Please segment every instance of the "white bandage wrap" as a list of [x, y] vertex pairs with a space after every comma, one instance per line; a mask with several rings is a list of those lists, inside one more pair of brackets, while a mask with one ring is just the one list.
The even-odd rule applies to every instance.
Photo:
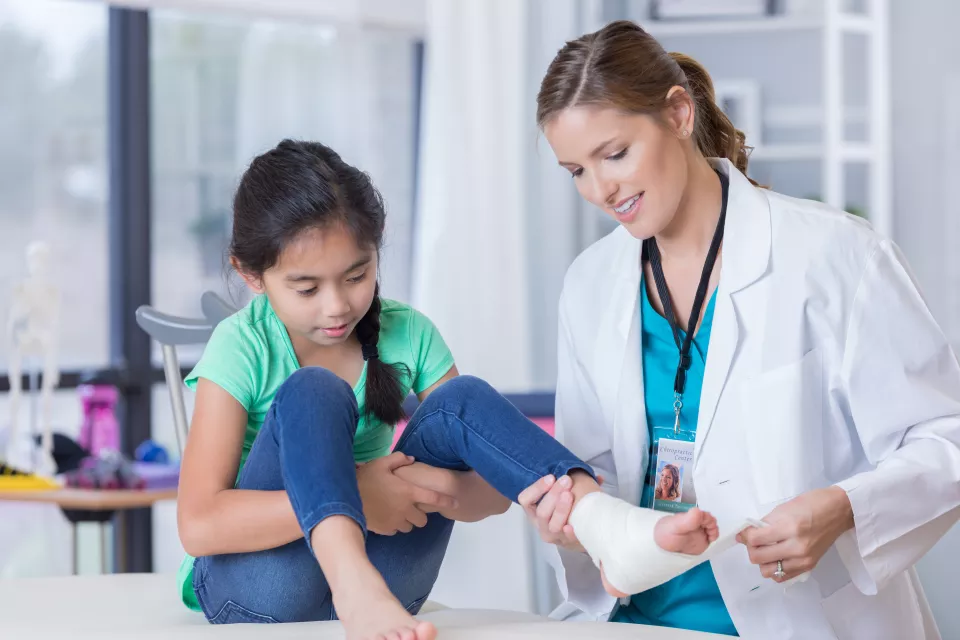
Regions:
[[575, 534], [597, 567], [601, 564], [608, 583], [619, 591], [629, 594], [637, 594], [660, 585], [729, 548], [735, 543], [737, 533], [747, 525], [720, 537], [700, 555], [690, 555], [665, 551], [655, 543], [654, 528], [660, 519], [671, 514], [638, 507], [602, 492], [595, 492], [581, 498], [575, 506], [569, 519]]

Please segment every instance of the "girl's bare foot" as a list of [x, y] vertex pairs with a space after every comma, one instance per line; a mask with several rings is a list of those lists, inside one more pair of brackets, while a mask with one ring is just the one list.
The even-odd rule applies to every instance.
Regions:
[[436, 628], [431, 623], [416, 621], [390, 591], [378, 570], [374, 567], [367, 556], [362, 531], [357, 523], [346, 516], [335, 515], [325, 519], [314, 527], [310, 534], [312, 546], [332, 592], [334, 607], [345, 629], [347, 640], [435, 640]]
[[348, 584], [341, 585], [340, 593], [334, 595], [334, 605], [346, 632], [346, 640], [435, 640], [437, 632], [433, 624], [417, 620], [405, 610], [401, 604], [386, 587], [377, 571], [372, 566], [374, 576], [359, 575]]

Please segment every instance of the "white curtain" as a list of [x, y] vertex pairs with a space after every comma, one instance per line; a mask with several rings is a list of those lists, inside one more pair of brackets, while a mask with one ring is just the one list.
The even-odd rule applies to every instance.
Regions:
[[503, 390], [527, 390], [531, 385], [529, 308], [524, 143], [532, 144], [529, 109], [524, 106], [526, 3], [513, 0], [430, 0], [427, 10], [427, 39], [422, 120], [419, 192], [414, 250], [413, 303], [439, 325], [463, 372], [478, 375]]
[[[559, 298], [566, 269], [578, 254], [610, 229], [603, 215], [584, 202], [577, 192], [568, 172], [560, 168], [553, 153], [542, 134], [535, 131], [530, 141], [523, 141], [528, 171], [527, 189], [528, 255], [531, 280], [530, 295], [531, 349], [534, 387], [538, 389], [553, 389], [556, 378], [557, 312]], [[526, 119], [534, 127], [536, 94], [548, 66], [564, 43], [601, 26], [604, 9], [609, 9], [608, 0], [529, 0], [528, 48], [530, 59], [527, 65], [527, 92], [524, 102]]]
[[503, 391], [519, 392], [552, 388], [555, 383], [557, 304], [566, 268], [584, 246], [597, 238], [598, 213], [586, 210], [566, 173], [561, 169], [535, 124], [535, 97], [547, 65], [562, 45], [595, 25], [601, 3], [593, 0], [433, 0], [427, 8], [427, 43], [419, 189], [414, 256], [414, 302], [440, 326], [463, 371], [483, 377]]
[[[516, 392], [553, 388], [556, 374], [557, 303], [566, 268], [586, 243], [594, 240], [598, 213], [586, 211], [567, 174], [559, 166], [535, 124], [535, 97], [546, 66], [565, 41], [583, 33], [586, 13], [600, 5], [589, 0], [435, 0], [428, 3], [426, 55], [414, 259], [414, 304], [434, 320], [452, 348], [461, 371], [483, 377], [501, 391]], [[435, 592], [436, 600], [459, 605], [466, 589], [452, 587], [448, 576], [472, 575], [476, 588], [469, 590], [468, 606], [522, 608], [546, 614], [559, 602], [552, 571], [538, 558], [521, 514], [493, 519], [455, 531]]]

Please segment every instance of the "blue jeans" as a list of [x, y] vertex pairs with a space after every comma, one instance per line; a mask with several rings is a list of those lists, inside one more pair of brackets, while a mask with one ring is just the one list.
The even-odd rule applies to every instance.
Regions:
[[[237, 488], [251, 490], [287, 490], [305, 538], [265, 551], [200, 557], [194, 563], [194, 586], [200, 606], [211, 623], [316, 621], [336, 619], [329, 587], [307, 542], [312, 528], [331, 515], [350, 516], [366, 533], [366, 527], [353, 456], [353, 441], [359, 417], [356, 399], [350, 385], [323, 368], [303, 368], [291, 376], [279, 390], [239, 478]], [[395, 448], [430, 466], [456, 470], [474, 470], [504, 496], [515, 502], [520, 491], [550, 473], [558, 477], [578, 469], [593, 473], [589, 467], [529, 420], [484, 381], [462, 375], [438, 387], [416, 411]], [[368, 533], [365, 540], [368, 556], [398, 600], [412, 613], [417, 613], [435, 584], [454, 523], [439, 514], [430, 514], [426, 526], [389, 537]]]

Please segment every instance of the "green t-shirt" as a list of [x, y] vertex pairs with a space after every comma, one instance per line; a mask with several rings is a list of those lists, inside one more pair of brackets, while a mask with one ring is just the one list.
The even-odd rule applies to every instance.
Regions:
[[[184, 381], [188, 388], [195, 389], [199, 378], [205, 378], [223, 388], [243, 406], [248, 416], [240, 464], [242, 468], [280, 385], [300, 367], [286, 328], [275, 314], [266, 296], [260, 294], [245, 307], [219, 324], [215, 329], [197, 365]], [[436, 328], [428, 318], [410, 306], [382, 298], [380, 338], [378, 344], [379, 357], [387, 363], [400, 365], [404, 395], [410, 392], [419, 394], [440, 380], [454, 365], [453, 356]], [[364, 462], [389, 454], [395, 425], [387, 425], [374, 418], [365, 416], [365, 395], [366, 365], [354, 389], [361, 414], [354, 443], [355, 462]], [[190, 609], [199, 610], [193, 587], [193, 558], [187, 556], [179, 568], [178, 581], [183, 601]]]

